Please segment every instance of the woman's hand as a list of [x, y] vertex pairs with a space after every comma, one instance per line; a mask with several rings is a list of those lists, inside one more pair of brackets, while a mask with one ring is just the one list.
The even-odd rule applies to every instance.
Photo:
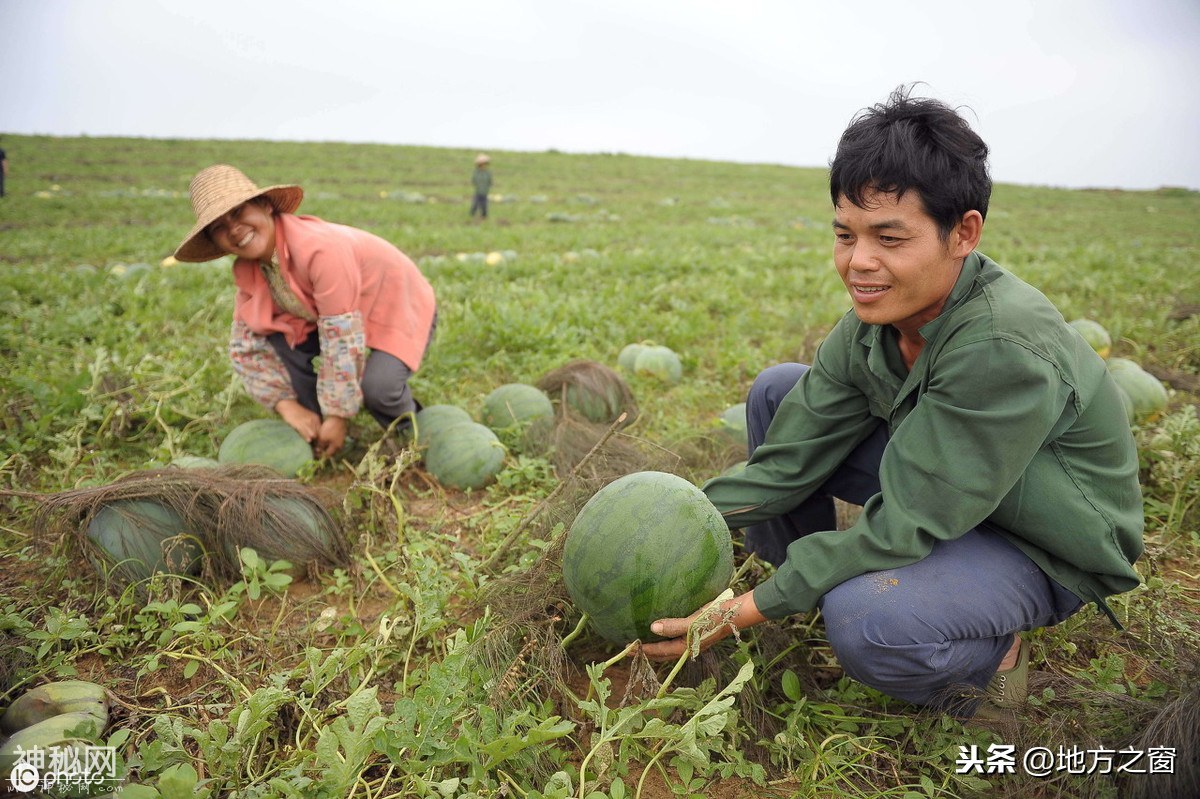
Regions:
[[321, 417], [316, 413], [306, 408], [294, 399], [286, 399], [276, 403], [275, 410], [285, 422], [298, 432], [305, 441], [312, 443], [317, 439], [322, 425]]
[[342, 417], [328, 416], [321, 423], [316, 439], [315, 449], [318, 457], [330, 457], [343, 446], [347, 433], [347, 421]]
[[[642, 644], [642, 652], [651, 660], [677, 660], [684, 652], [687, 646], [687, 629], [702, 612], [703, 608], [686, 618], [672, 618], [660, 619], [652, 623], [650, 631], [669, 640]], [[733, 615], [729, 623], [721, 623], [701, 640], [700, 649], [706, 649], [716, 642], [732, 634], [731, 624], [740, 630], [767, 620], [758, 610], [751, 591], [722, 603], [712, 617], [719, 621], [732, 610]]]

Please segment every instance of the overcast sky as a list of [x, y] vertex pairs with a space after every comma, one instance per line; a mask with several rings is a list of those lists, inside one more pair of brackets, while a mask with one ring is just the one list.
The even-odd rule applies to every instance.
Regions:
[[[946, 0], [394, 0], [0, 0], [0, 133], [360, 141], [488, 149], [596, 151], [826, 167], [840, 133], [857, 110], [881, 100], [898, 84], [923, 80], [922, 93], [970, 108], [970, 120], [992, 148], [993, 177], [1000, 182], [1082, 187], [1200, 186], [1200, 2], [1194, 0], [1008, 0], [976, 3]], [[14, 169], [21, 155], [7, 146]]]

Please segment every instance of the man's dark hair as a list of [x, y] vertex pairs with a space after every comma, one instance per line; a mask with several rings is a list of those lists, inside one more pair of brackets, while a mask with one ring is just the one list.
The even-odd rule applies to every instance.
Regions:
[[992, 185], [987, 166], [988, 147], [957, 112], [941, 101], [911, 97], [912, 87], [900, 86], [885, 101], [859, 113], [842, 135], [830, 170], [830, 193], [835, 206], [843, 196], [858, 207], [864, 207], [866, 192], [873, 191], [894, 194], [898, 197], [911, 190], [917, 192], [926, 210], [938, 226], [943, 241], [966, 212], [976, 209], [985, 219]]

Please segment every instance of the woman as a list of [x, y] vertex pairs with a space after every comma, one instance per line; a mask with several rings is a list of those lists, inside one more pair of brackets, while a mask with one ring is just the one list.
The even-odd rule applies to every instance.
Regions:
[[233, 275], [237, 289], [230, 347], [232, 362], [250, 394], [300, 433], [323, 458], [343, 447], [348, 421], [364, 405], [384, 428], [418, 408], [407, 381], [419, 367], [434, 330], [436, 311], [434, 291], [412, 260], [382, 238], [361, 230], [294, 213], [303, 199], [303, 190], [297, 185], [277, 185], [260, 189], [239, 170], [229, 165], [216, 165], [200, 171], [191, 182], [190, 192], [196, 224], [174, 253], [178, 261], [205, 262], [229, 253], [234, 256]]

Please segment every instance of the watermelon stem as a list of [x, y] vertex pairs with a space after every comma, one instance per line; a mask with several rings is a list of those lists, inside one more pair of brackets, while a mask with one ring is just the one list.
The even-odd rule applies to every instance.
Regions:
[[564, 650], [579, 636], [587, 623], [591, 619], [587, 613], [583, 613], [579, 622], [572, 632], [562, 639], [560, 643], [561, 648]]

